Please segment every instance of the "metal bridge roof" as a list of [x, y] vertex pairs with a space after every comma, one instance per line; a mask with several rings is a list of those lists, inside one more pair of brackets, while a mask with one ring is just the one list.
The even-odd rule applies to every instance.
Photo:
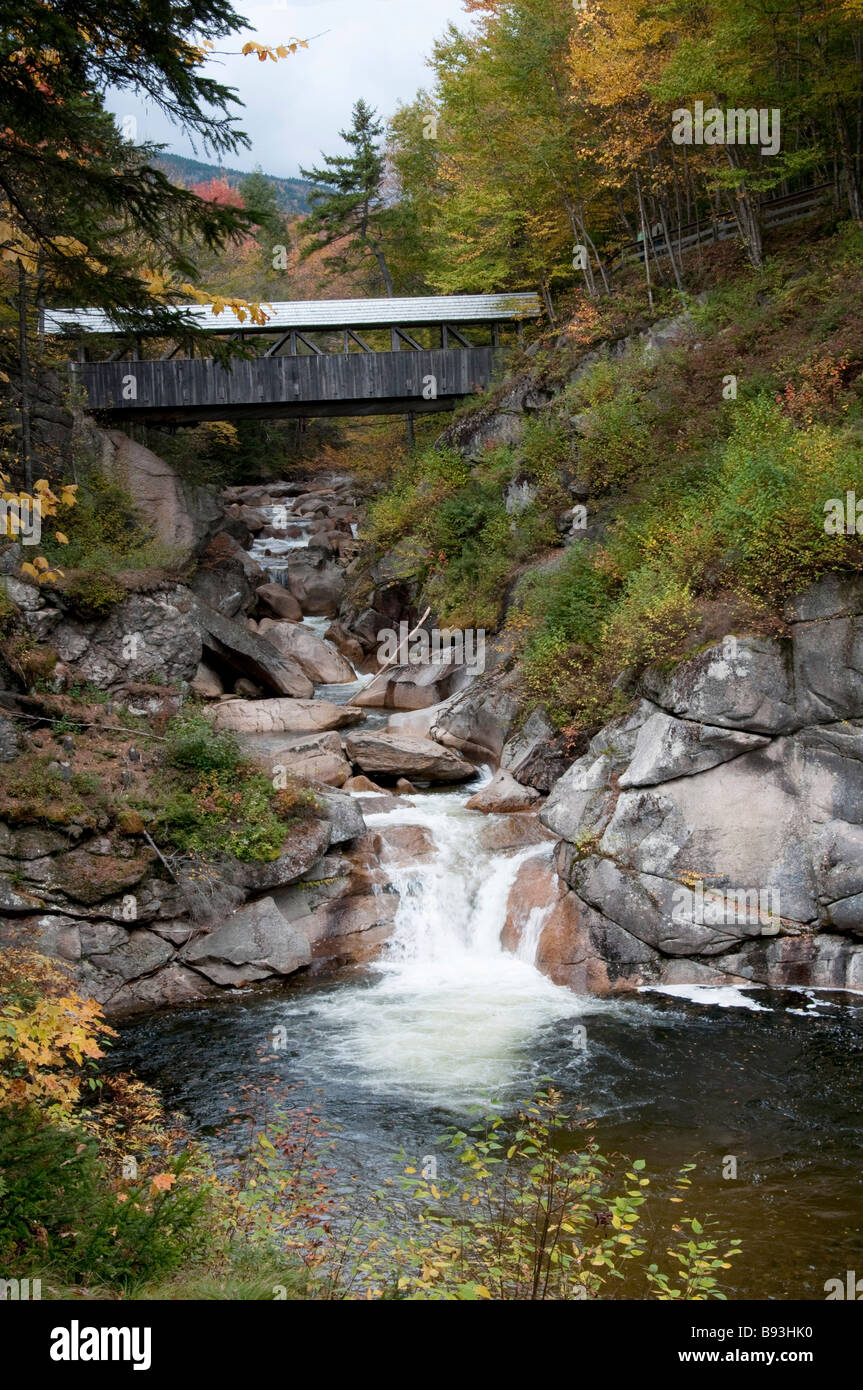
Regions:
[[[442, 324], [502, 322], [537, 317], [541, 311], [539, 296], [529, 291], [504, 294], [280, 302], [263, 302], [269, 320], [262, 326], [240, 321], [236, 314], [228, 308], [215, 317], [208, 306], [192, 305], [171, 306], [179, 312], [185, 309], [201, 328], [216, 334], [286, 331], [293, 329], [309, 331]], [[122, 332], [104, 311], [91, 308], [44, 310], [44, 330], [46, 334], [75, 333], [97, 333], [108, 334]]]

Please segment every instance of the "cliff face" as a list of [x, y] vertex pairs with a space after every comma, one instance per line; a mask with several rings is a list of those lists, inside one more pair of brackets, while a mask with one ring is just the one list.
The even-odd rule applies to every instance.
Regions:
[[118, 430], [96, 431], [101, 447], [100, 470], [126, 488], [162, 543], [171, 550], [187, 556], [205, 541], [221, 520], [222, 512], [216, 487], [188, 486], [173, 468], [156, 454]]
[[565, 887], [539, 956], [551, 975], [574, 988], [605, 989], [650, 983], [752, 982], [862, 988], [863, 978], [863, 581], [829, 577], [800, 597], [787, 611], [790, 636], [780, 640], [729, 637], [666, 675], [648, 670], [640, 682], [640, 700], [632, 713], [605, 726], [555, 785], [540, 817], [559, 838], [555, 864]]

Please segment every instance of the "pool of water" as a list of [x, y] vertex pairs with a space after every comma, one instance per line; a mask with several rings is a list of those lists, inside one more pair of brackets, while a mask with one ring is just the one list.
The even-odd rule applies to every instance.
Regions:
[[247, 1108], [250, 1085], [287, 1104], [313, 1104], [339, 1132], [335, 1166], [372, 1187], [398, 1171], [397, 1151], [426, 1156], [445, 1127], [482, 1109], [511, 1114], [547, 1076], [563, 1091], [571, 1108], [594, 1120], [601, 1150], [645, 1159], [657, 1193], [665, 1191], [682, 1165], [693, 1161], [697, 1211], [717, 1215], [726, 1234], [741, 1237], [746, 1256], [734, 1266], [732, 1296], [762, 1299], [824, 1299], [824, 1281], [863, 1267], [863, 1186], [860, 1169], [863, 1074], [863, 998], [845, 993], [795, 990], [643, 991], [610, 1000], [577, 997], [541, 977], [527, 956], [504, 953], [499, 940], [509, 890], [520, 861], [550, 852], [546, 844], [504, 854], [483, 850], [479, 831], [485, 818], [464, 808], [465, 790], [418, 794], [411, 805], [369, 817], [370, 828], [414, 823], [432, 838], [436, 852], [413, 863], [394, 862], [389, 875], [401, 898], [394, 939], [375, 966], [324, 981], [298, 979], [263, 992], [245, 992], [204, 1006], [152, 1016], [122, 1028], [115, 1059], [154, 1084], [219, 1153], [230, 1154], [239, 1142], [235, 1118]]

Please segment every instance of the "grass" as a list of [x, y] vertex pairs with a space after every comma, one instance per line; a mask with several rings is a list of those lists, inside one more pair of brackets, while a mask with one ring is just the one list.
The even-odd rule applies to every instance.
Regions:
[[[647, 664], [671, 664], [727, 630], [777, 630], [785, 600], [827, 572], [863, 569], [860, 539], [825, 532], [825, 504], [854, 488], [863, 494], [863, 230], [849, 225], [820, 240], [792, 242], [759, 273], [738, 265], [698, 300], [676, 298], [691, 316], [687, 342], [655, 353], [636, 346], [623, 356], [604, 352], [587, 371], [574, 372], [585, 352], [606, 334], [621, 337], [645, 326], [639, 295], [586, 307], [564, 345], [538, 352], [530, 369], [536, 386], [556, 393], [550, 406], [528, 421], [521, 446], [491, 449], [471, 466], [455, 453], [427, 448], [408, 460], [371, 508], [367, 537], [377, 555], [390, 551], [399, 577], [411, 580], [444, 624], [495, 627], [504, 622], [517, 647], [527, 703], [545, 703], [557, 724], [582, 737], [624, 706], [632, 677]], [[558, 520], [573, 500], [572, 486], [587, 502], [592, 537], [571, 544], [556, 565], [546, 563], [560, 542]], [[530, 485], [533, 500], [517, 517], [507, 514], [503, 494], [512, 481]]]

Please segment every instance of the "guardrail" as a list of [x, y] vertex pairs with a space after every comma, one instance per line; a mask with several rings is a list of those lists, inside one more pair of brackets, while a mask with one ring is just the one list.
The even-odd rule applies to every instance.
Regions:
[[[800, 193], [788, 195], [762, 203], [760, 210], [762, 227], [768, 230], [805, 219], [831, 198], [834, 184], [826, 183]], [[740, 236], [740, 230], [733, 213], [726, 213], [703, 222], [687, 224], [668, 235], [673, 249], [679, 255], [698, 245], [715, 243]], [[615, 267], [631, 263], [642, 263], [644, 259], [644, 241], [637, 241], [629, 244], [615, 262]], [[647, 238], [652, 254], [656, 257], [669, 256], [664, 232]]]

